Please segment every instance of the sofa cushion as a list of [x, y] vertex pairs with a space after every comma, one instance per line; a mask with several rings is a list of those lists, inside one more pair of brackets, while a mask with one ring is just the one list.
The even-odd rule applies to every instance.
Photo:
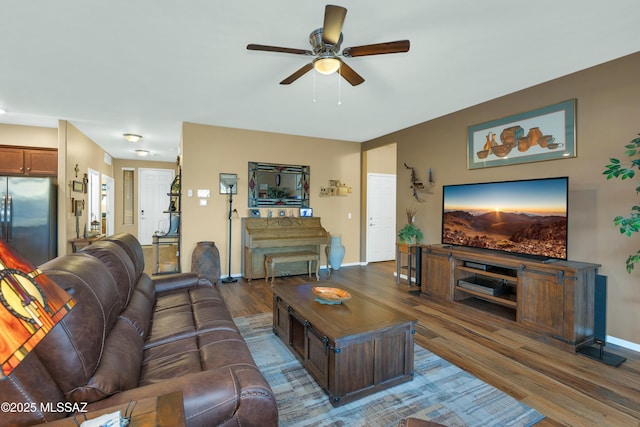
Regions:
[[143, 338], [135, 327], [125, 319], [119, 318], [106, 340], [100, 363], [94, 374], [86, 383], [75, 388], [66, 394], [69, 400], [77, 402], [92, 402], [103, 399], [115, 393], [137, 387], [142, 359]]
[[136, 289], [132, 296], [126, 309], [120, 314], [119, 318], [130, 323], [136, 330], [143, 339], [145, 340], [149, 331], [153, 307], [147, 296], [143, 291]]
[[119, 294], [114, 280], [108, 269], [97, 259], [86, 254], [77, 253], [54, 259], [42, 265], [40, 269], [72, 295], [76, 302], [75, 308], [61, 320], [34, 350], [64, 393], [69, 393], [77, 387], [84, 385], [94, 373], [101, 359], [106, 338], [116, 321], [120, 312]]
[[140, 380], [140, 385], [145, 385], [187, 374], [207, 370], [247, 366], [255, 366], [255, 362], [251, 356], [247, 346], [240, 333], [234, 330], [224, 329], [195, 335], [145, 349]]
[[136, 277], [140, 276], [144, 270], [144, 254], [142, 250], [142, 247], [137, 239], [133, 235], [126, 233], [120, 233], [113, 235], [104, 237], [102, 240], [107, 241], [111, 241], [119, 245], [127, 252], [135, 267]]
[[178, 339], [182, 339], [209, 331], [222, 330], [238, 331], [237, 327], [232, 320], [224, 303], [219, 297], [218, 289], [211, 287], [197, 287], [199, 288], [184, 289], [164, 294], [158, 294], [156, 305], [152, 320], [150, 333], [145, 344], [147, 348], [167, 343]]
[[80, 252], [88, 254], [99, 259], [108, 269], [113, 276], [119, 292], [121, 306], [123, 310], [127, 305], [136, 285], [137, 275], [135, 268], [131, 259], [124, 249], [114, 242], [108, 241], [98, 241], [84, 248]]
[[30, 352], [12, 372], [9, 376], [0, 380], [0, 402], [14, 402], [23, 404], [30, 410], [15, 411], [7, 410], [2, 412], [0, 425], [7, 426], [19, 426], [37, 424], [62, 418], [67, 414], [63, 412], [46, 412], [40, 402], [49, 402], [53, 403], [66, 401], [63, 394], [35, 352]]

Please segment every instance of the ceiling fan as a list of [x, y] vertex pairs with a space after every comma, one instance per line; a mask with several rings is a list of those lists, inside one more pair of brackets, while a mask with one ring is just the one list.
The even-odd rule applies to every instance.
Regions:
[[337, 71], [353, 86], [363, 83], [364, 79], [338, 56], [347, 58], [354, 57], [406, 52], [410, 50], [410, 40], [404, 40], [351, 47], [345, 48], [340, 55], [340, 47], [343, 40], [342, 28], [347, 11], [344, 7], [326, 4], [323, 27], [315, 30], [310, 34], [309, 41], [313, 50], [298, 49], [255, 44], [248, 44], [246, 49], [251, 50], [276, 52], [312, 56], [316, 57], [311, 61], [280, 82], [284, 86], [292, 83], [312, 69], [324, 74], [331, 74]]

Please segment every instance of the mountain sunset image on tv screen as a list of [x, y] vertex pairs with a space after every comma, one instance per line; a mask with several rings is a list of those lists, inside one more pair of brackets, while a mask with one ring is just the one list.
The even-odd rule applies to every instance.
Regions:
[[526, 180], [443, 186], [443, 208], [442, 243], [504, 251], [544, 258], [567, 259], [568, 177]]

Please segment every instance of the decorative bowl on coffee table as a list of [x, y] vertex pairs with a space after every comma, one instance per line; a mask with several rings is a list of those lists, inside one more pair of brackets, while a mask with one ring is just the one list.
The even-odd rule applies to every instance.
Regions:
[[344, 301], [351, 299], [351, 294], [344, 290], [338, 288], [328, 287], [313, 287], [312, 290], [316, 296], [315, 300], [321, 303], [326, 304], [340, 304]]

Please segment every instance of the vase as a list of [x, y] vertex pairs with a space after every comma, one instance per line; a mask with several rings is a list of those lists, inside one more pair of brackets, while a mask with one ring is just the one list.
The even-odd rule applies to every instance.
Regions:
[[341, 235], [330, 235], [330, 242], [327, 248], [328, 253], [327, 254], [328, 261], [330, 265], [333, 270], [339, 270], [345, 254], [345, 248], [341, 241]]
[[221, 272], [219, 251], [214, 242], [210, 241], [203, 241], [197, 243], [192, 255], [192, 262], [191, 271], [197, 273], [207, 279], [213, 284], [216, 284], [220, 278]]

